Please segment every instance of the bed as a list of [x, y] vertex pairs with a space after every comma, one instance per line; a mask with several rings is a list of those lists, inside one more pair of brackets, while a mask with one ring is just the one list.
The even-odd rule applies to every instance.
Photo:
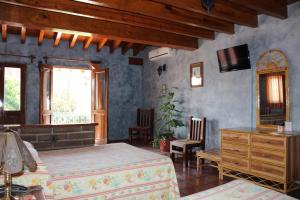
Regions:
[[52, 183], [48, 189], [53, 189], [54, 199], [70, 199], [74, 200], [79, 199], [141, 199], [179, 199], [180, 197], [175, 172], [172, 161], [168, 157], [157, 154], [138, 148], [129, 145], [124, 143], [117, 143], [98, 146], [72, 149], [39, 152], [39, 156], [48, 168], [49, 172], [52, 177]]
[[[42, 185], [44, 189], [44, 193], [47, 199], [70, 199], [74, 200], [79, 199], [84, 200], [133, 199], [139, 200], [148, 199], [176, 200], [180, 198], [179, 191], [174, 168], [170, 158], [138, 148], [122, 143], [117, 143], [98, 146], [81, 148], [50, 151], [46, 151], [37, 153], [33, 147], [27, 144], [29, 149], [38, 163], [38, 170], [32, 173], [25, 169], [24, 175], [13, 179], [14, 183], [20, 184], [28, 186], [33, 185]], [[243, 180], [235, 180], [226, 184], [201, 192], [181, 198], [181, 200], [267, 200], [293, 200], [294, 198], [266, 188], [261, 187]]]
[[293, 198], [284, 194], [265, 188], [246, 181], [244, 180], [239, 179], [230, 182], [198, 193], [188, 196], [181, 198], [181, 200], [295, 200], [295, 198]]

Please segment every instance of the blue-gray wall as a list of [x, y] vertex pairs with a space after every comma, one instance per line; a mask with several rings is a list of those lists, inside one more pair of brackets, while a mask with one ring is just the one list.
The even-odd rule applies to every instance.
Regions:
[[[207, 117], [208, 121], [207, 128], [207, 143], [209, 147], [219, 146], [219, 128], [225, 128], [245, 126], [255, 126], [255, 64], [261, 53], [271, 48], [279, 48], [287, 53], [290, 64], [290, 88], [292, 121], [294, 130], [300, 130], [300, 95], [299, 91], [300, 83], [300, 53], [300, 2], [289, 6], [289, 18], [284, 20], [263, 16], [259, 16], [259, 28], [253, 28], [237, 26], [235, 35], [217, 34], [215, 41], [199, 41], [201, 47], [194, 52], [178, 50], [175, 57], [154, 63], [147, 60], [147, 52], [143, 52], [141, 56], [145, 56], [144, 68], [128, 65], [128, 57], [132, 52], [123, 56], [118, 48], [114, 54], [109, 54], [108, 48], [104, 48], [100, 53], [96, 52], [94, 44], [86, 51], [82, 50], [82, 43], [77, 43], [73, 49], [69, 49], [68, 42], [62, 42], [58, 48], [53, 47], [53, 40], [45, 40], [42, 46], [37, 46], [37, 38], [27, 37], [25, 45], [20, 43], [20, 35], [8, 35], [8, 42], [0, 42], [0, 52], [38, 56], [32, 65], [26, 58], [0, 56], [0, 62], [27, 63], [26, 122], [30, 124], [38, 123], [39, 87], [38, 61], [43, 60], [42, 56], [51, 56], [77, 58], [102, 61], [102, 66], [108, 67], [110, 72], [109, 83], [109, 140], [115, 140], [126, 139], [128, 135], [127, 128], [135, 124], [137, 107], [154, 107], [158, 112], [160, 84], [165, 84], [169, 87], [175, 86], [179, 88], [177, 95], [180, 100], [180, 106], [184, 113], [184, 119], [186, 123], [190, 115]], [[249, 44], [252, 70], [248, 70], [224, 73], [219, 73], [216, 51], [225, 48], [245, 43]], [[189, 64], [200, 61], [204, 63], [204, 87], [191, 89], [189, 83]], [[167, 64], [168, 71], [159, 77], [156, 70], [160, 64]], [[84, 65], [83, 63], [62, 63], [50, 61], [50, 64], [67, 66]], [[185, 137], [186, 127], [176, 130], [178, 137]]]
[[[160, 88], [162, 84], [167, 84], [168, 87], [178, 87], [177, 96], [180, 100], [180, 107], [184, 112], [184, 121], [187, 122], [190, 115], [207, 117], [208, 122], [207, 127], [207, 143], [208, 147], [215, 147], [219, 146], [219, 128], [246, 127], [255, 126], [255, 64], [262, 52], [272, 48], [278, 48], [282, 50], [287, 54], [290, 64], [290, 80], [291, 116], [294, 130], [300, 130], [300, 89], [300, 58], [299, 54], [300, 50], [300, 2], [289, 6], [288, 10], [289, 14], [289, 18], [284, 20], [266, 16], [259, 16], [259, 28], [253, 28], [235, 26], [235, 35], [217, 34], [215, 41], [200, 41], [200, 48], [194, 52], [180, 50], [176, 52], [176, 56], [157, 62], [151, 62], [145, 57], [146, 62], [144, 68], [144, 99], [145, 107], [154, 107], [158, 112], [159, 94]], [[216, 50], [247, 43], [249, 46], [252, 69], [225, 73], [219, 72]], [[204, 62], [204, 87], [191, 89], [189, 80], [190, 76], [189, 65], [196, 62]], [[162, 74], [159, 78], [156, 68], [162, 64], [167, 64], [167, 72]], [[176, 131], [178, 137], [186, 137], [186, 128], [181, 128]]]
[[[27, 81], [26, 85], [27, 89], [26, 94], [26, 124], [33, 124], [38, 123], [39, 115], [39, 78], [38, 61], [43, 61], [43, 56], [51, 56], [101, 61], [102, 62], [101, 66], [109, 68], [109, 140], [116, 140], [128, 138], [128, 126], [134, 125], [136, 120], [136, 108], [143, 106], [143, 84], [142, 75], [143, 71], [141, 67], [137, 66], [128, 65], [128, 56], [132, 56], [132, 52], [130, 50], [124, 57], [121, 53], [120, 48], [116, 50], [113, 54], [109, 54], [109, 49], [106, 47], [99, 52], [96, 52], [96, 46], [92, 44], [88, 50], [82, 50], [82, 42], [78, 42], [73, 49], [69, 49], [69, 43], [62, 41], [58, 48], [53, 47], [53, 40], [45, 39], [41, 47], [37, 45], [37, 38], [26, 37], [26, 44], [21, 44], [20, 40], [20, 36], [8, 34], [8, 42], [0, 42], [0, 53], [10, 53], [26, 55], [33, 55], [38, 58], [31, 65], [30, 60], [22, 58], [16, 57], [0, 56], [0, 62], [8, 62], [23, 63], [27, 64]], [[70, 62], [61, 62], [49, 60], [49, 64], [69, 66], [86, 66], [86, 63]]]

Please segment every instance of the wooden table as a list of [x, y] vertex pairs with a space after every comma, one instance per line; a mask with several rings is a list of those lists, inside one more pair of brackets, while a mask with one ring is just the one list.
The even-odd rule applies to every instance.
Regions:
[[219, 180], [223, 180], [222, 171], [221, 158], [220, 154], [220, 150], [218, 149], [211, 149], [213, 150], [202, 151], [204, 150], [199, 151], [198, 150], [196, 154], [197, 160], [197, 172], [199, 171], [200, 165], [200, 160], [202, 159], [206, 159], [210, 161], [215, 163], [215, 165], [210, 163], [210, 166], [216, 167], [218, 169], [219, 173]]

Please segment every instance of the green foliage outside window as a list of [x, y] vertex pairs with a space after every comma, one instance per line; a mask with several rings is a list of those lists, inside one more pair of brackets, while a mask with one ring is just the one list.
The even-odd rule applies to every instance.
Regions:
[[60, 91], [59, 93], [54, 95], [53, 102], [53, 112], [74, 112], [76, 108], [76, 102], [73, 96], [67, 91]]
[[4, 110], [9, 111], [15, 111], [20, 110], [20, 81], [15, 79], [5, 79], [4, 88]]

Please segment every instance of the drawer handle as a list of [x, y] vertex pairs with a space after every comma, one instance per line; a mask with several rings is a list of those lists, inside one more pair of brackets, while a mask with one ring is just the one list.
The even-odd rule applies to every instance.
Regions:
[[233, 139], [239, 139], [241, 137], [239, 136], [224, 136], [224, 138]]

